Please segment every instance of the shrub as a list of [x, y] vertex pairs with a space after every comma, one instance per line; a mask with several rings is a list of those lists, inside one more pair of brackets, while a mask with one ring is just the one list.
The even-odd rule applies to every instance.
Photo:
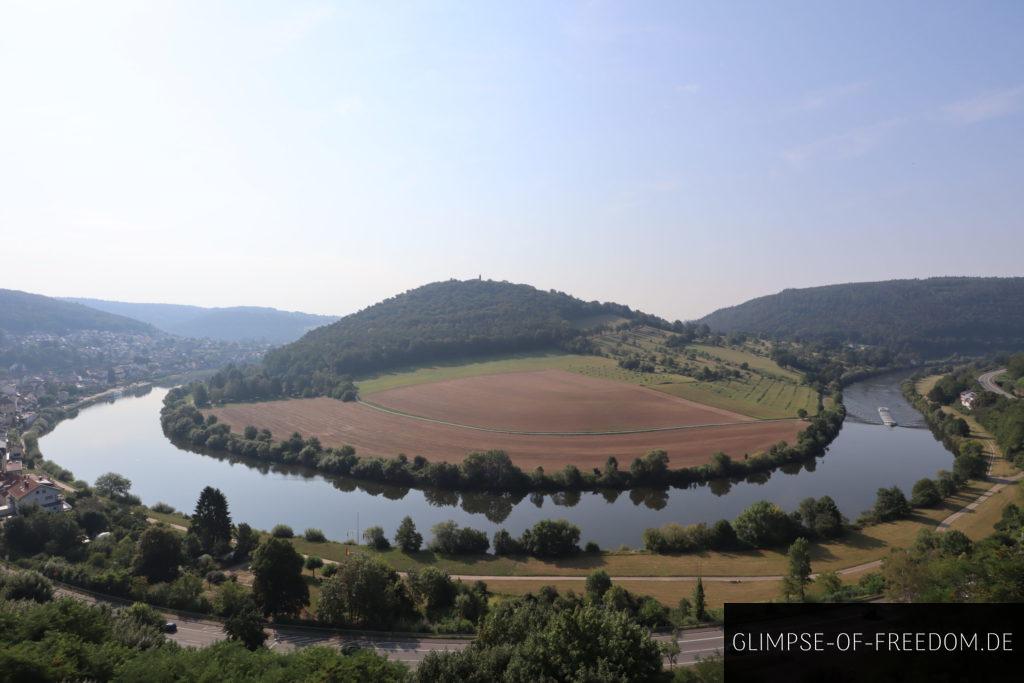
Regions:
[[49, 580], [37, 572], [33, 571], [21, 571], [4, 576], [0, 576], [0, 595], [9, 600], [30, 600], [40, 603], [49, 602], [53, 597], [53, 587]]
[[954, 459], [953, 470], [954, 476], [964, 481], [972, 479], [978, 479], [984, 477], [987, 470], [988, 464], [983, 454], [971, 449], [964, 448], [958, 457]]
[[864, 595], [876, 595], [882, 593], [885, 588], [885, 580], [881, 573], [877, 572], [871, 572], [861, 577], [858, 583], [858, 587]]
[[876, 500], [873, 510], [873, 516], [876, 521], [883, 522], [903, 518], [910, 514], [911, 508], [903, 492], [896, 486], [888, 488], [880, 488], [877, 493]]
[[593, 541], [588, 541], [584, 548], [584, 552], [594, 554], [600, 553], [601, 549], [597, 543]]
[[271, 531], [271, 536], [278, 538], [293, 538], [294, 534], [293, 530], [289, 525], [283, 524], [276, 524]]
[[959, 556], [970, 552], [973, 545], [970, 539], [963, 533], [957, 530], [951, 530], [939, 535], [939, 548], [943, 554], [953, 556]]
[[495, 555], [502, 556], [521, 554], [524, 551], [521, 545], [506, 529], [500, 529], [494, 533], [492, 545]]
[[212, 585], [218, 585], [225, 582], [227, 578], [226, 574], [222, 571], [218, 570], [208, 571], [205, 577], [205, 580]]
[[955, 494], [959, 487], [956, 476], [952, 473], [946, 470], [940, 470], [937, 474], [936, 484], [941, 497], [945, 498]]
[[751, 505], [733, 521], [733, 527], [739, 540], [753, 547], [769, 547], [783, 545], [791, 541], [794, 535], [793, 524], [788, 516], [775, 504], [768, 501], [758, 501]]
[[304, 533], [305, 540], [316, 543], [322, 543], [327, 540], [323, 531], [317, 528], [307, 528]]
[[738, 544], [738, 539], [735, 530], [732, 525], [728, 520], [722, 519], [715, 523], [711, 530], [711, 547], [715, 549], [726, 550], [735, 548]]
[[914, 484], [912, 491], [911, 504], [916, 507], [931, 507], [939, 503], [942, 497], [938, 487], [933, 480], [926, 478], [922, 478]]
[[565, 520], [541, 520], [530, 529], [524, 531], [520, 543], [526, 552], [537, 557], [559, 557], [574, 553], [579, 551], [578, 543], [580, 536], [580, 528]]
[[841, 534], [844, 528], [843, 517], [833, 499], [828, 496], [823, 496], [817, 500], [812, 497], [807, 498], [802, 501], [798, 509], [801, 524], [814, 536], [818, 538], [833, 538]]
[[612, 586], [612, 581], [606, 571], [598, 569], [592, 572], [587, 576], [585, 584], [585, 589], [587, 596], [596, 602], [600, 602], [603, 598], [605, 594]]
[[486, 552], [491, 545], [485, 532], [468, 528], [459, 528], [458, 524], [450, 520], [434, 525], [431, 530], [434, 536], [429, 546], [431, 550], [443, 554], [469, 554]]
[[149, 507], [152, 511], [165, 514], [173, 514], [176, 510], [174, 507], [164, 502], [158, 502]]
[[364, 530], [363, 535], [363, 539], [368, 545], [377, 550], [386, 550], [390, 548], [390, 543], [384, 533], [384, 530], [379, 526], [371, 526]]

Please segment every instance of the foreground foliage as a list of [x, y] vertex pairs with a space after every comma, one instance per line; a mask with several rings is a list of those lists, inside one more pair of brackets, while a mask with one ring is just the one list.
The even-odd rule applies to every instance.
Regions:
[[62, 598], [44, 604], [0, 599], [0, 679], [7, 681], [91, 680], [157, 683], [176, 681], [335, 681], [356, 683], [364, 681], [405, 681], [408, 675], [405, 667], [366, 650], [346, 656], [331, 648], [306, 648], [290, 654], [281, 654], [264, 649], [254, 652], [235, 642], [224, 642], [202, 649], [184, 649], [165, 639], [159, 628], [160, 615], [143, 605], [122, 609], [90, 605], [72, 598]]
[[657, 679], [662, 671], [662, 651], [646, 629], [624, 611], [607, 602], [567, 595], [559, 595], [553, 589], [539, 596], [530, 595], [503, 602], [493, 609], [483, 621], [477, 638], [469, 648], [457, 653], [430, 653], [416, 670], [417, 681], [438, 683], [508, 681], [648, 681]]

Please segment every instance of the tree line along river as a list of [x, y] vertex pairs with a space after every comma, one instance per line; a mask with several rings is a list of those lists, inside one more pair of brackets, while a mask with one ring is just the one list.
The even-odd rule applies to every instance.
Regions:
[[[919, 414], [901, 397], [899, 385], [906, 371], [863, 380], [843, 390], [849, 417], [825, 456], [802, 465], [778, 469], [755, 480], [735, 482], [721, 481], [685, 489], [503, 495], [410, 489], [331, 478], [298, 468], [261, 467], [181, 450], [164, 437], [158, 418], [166, 388], [88, 408], [44, 437], [40, 444], [45, 457], [73, 471], [77, 478], [92, 482], [103, 473], [113, 471], [131, 478], [133, 492], [149, 505], [162, 501], [190, 513], [201, 489], [210, 484], [226, 493], [234, 520], [268, 530], [277, 523], [289, 524], [299, 532], [308, 527], [321, 528], [330, 539], [343, 540], [356, 537], [357, 529], [380, 524], [391, 537], [403, 517], [409, 514], [424, 533], [434, 524], [448, 519], [492, 533], [503, 526], [516, 536], [542, 518], [564, 518], [582, 528], [582, 542], [595, 541], [604, 548], [641, 545], [642, 530], [669, 522], [690, 523], [734, 518], [753, 501], [768, 499], [791, 511], [804, 497], [830, 495], [850, 519], [872, 506], [878, 487], [898, 485], [908, 494], [914, 482], [952, 464], [952, 457], [924, 426]], [[892, 428], [881, 426], [877, 407], [887, 406], [901, 427]]]

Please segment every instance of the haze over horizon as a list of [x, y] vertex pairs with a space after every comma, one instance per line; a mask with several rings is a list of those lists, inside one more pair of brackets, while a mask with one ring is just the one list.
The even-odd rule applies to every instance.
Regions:
[[0, 7], [0, 227], [9, 250], [0, 286], [49, 295], [208, 306], [253, 305], [341, 316], [430, 281], [477, 277], [523, 282], [684, 320], [790, 287], [941, 275], [1022, 276], [1021, 178], [1024, 171], [1024, 7], [1017, 3], [859, 3], [855, 6], [792, 3], [766, 14], [753, 4], [679, 6], [675, 3], [404, 7], [402, 12], [329, 2], [141, 5], [126, 3], [7, 3]]

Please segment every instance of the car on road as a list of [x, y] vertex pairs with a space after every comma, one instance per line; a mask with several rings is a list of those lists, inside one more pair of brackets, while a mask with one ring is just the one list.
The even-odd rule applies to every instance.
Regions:
[[175, 622], [169, 622], [171, 621], [163, 623], [162, 630], [165, 633], [172, 634], [177, 632], [177, 626]]

